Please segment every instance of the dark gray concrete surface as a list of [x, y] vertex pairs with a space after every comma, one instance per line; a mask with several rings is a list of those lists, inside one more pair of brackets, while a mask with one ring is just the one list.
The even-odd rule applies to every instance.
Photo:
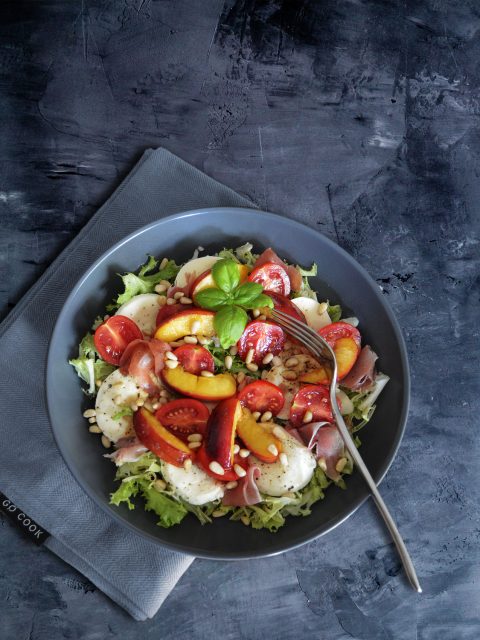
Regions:
[[433, 0], [276, 0], [81, 0], [3, 0], [0, 9], [1, 144], [0, 149], [0, 310], [4, 316], [124, 176], [146, 147], [164, 146], [268, 209], [308, 223], [345, 247], [376, 278], [400, 320], [407, 341], [413, 373], [413, 397], [406, 437], [382, 488], [415, 559], [425, 592], [419, 597], [407, 587], [391, 544], [369, 502], [339, 528], [306, 547], [273, 559], [234, 564], [196, 561], [152, 621], [136, 623], [60, 559], [25, 540], [0, 515], [0, 638], [42, 640], [124, 638], [260, 639], [475, 640], [480, 637], [478, 428], [480, 135], [480, 8], [476, 0], [440, 2]]

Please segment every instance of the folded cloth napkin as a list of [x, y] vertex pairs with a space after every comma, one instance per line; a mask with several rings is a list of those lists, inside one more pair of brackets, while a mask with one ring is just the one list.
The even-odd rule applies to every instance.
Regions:
[[44, 377], [49, 339], [57, 316], [74, 284], [93, 261], [112, 245], [131, 232], [158, 218], [186, 210], [220, 206], [252, 207], [251, 203], [223, 185], [218, 183], [164, 149], [147, 151], [129, 175], [72, 242], [52, 264], [0, 326], [0, 349], [3, 365], [0, 369], [0, 392], [2, 397], [0, 464], [0, 490], [21, 509], [51, 534], [44, 545], [82, 573], [137, 620], [143, 620], [153, 616], [193, 560], [189, 557], [162, 549], [111, 520], [82, 490], [68, 470], [54, 442], [46, 410]]

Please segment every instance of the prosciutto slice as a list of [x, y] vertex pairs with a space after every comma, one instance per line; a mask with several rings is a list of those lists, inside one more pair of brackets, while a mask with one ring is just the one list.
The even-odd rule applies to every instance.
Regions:
[[260, 469], [257, 466], [253, 465], [248, 468], [246, 476], [238, 480], [238, 484], [236, 488], [232, 489], [226, 491], [222, 500], [222, 503], [227, 506], [244, 506], [256, 504], [262, 500], [261, 496], [256, 483], [261, 473]]
[[120, 360], [120, 369], [123, 374], [128, 374], [135, 378], [138, 385], [150, 395], [154, 395], [158, 391], [160, 384], [157, 376], [164, 367], [165, 352], [169, 350], [169, 345], [161, 341], [153, 339], [154, 340], [133, 340], [127, 347]]
[[367, 345], [362, 349], [356, 362], [349, 374], [341, 381], [341, 385], [353, 391], [362, 391], [371, 386], [375, 379], [375, 363], [378, 358], [377, 354]]
[[340, 473], [336, 471], [336, 465], [339, 459], [345, 455], [345, 449], [344, 442], [336, 426], [326, 422], [308, 423], [300, 428], [288, 430], [290, 434], [301, 438], [302, 443], [310, 449], [318, 460], [323, 459], [326, 466], [326, 472], [327, 477], [335, 481], [340, 478]]
[[292, 290], [295, 291], [300, 291], [302, 284], [302, 278], [297, 268], [293, 266], [287, 266], [283, 260], [271, 248], [267, 248], [257, 259], [254, 264], [254, 268], [261, 266], [266, 263], [271, 262], [282, 266], [286, 271], [289, 277]]
[[148, 449], [140, 442], [136, 436], [134, 437], [122, 438], [116, 443], [117, 449], [112, 453], [103, 455], [105, 457], [113, 460], [118, 467], [125, 462], [136, 462]]

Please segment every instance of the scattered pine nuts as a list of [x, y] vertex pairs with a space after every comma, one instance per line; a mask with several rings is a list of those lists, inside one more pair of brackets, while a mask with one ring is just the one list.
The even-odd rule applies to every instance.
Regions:
[[237, 381], [240, 385], [245, 379], [245, 373], [243, 372], [239, 372], [237, 375]]
[[186, 336], [183, 338], [185, 343], [188, 344], [197, 344], [198, 340], [196, 336], [190, 335], [188, 336]]
[[321, 315], [326, 312], [328, 308], [328, 304], [325, 302], [321, 302], [323, 303], [320, 303], [317, 309], [317, 314], [320, 315]]
[[96, 416], [96, 410], [94, 409], [88, 409], [83, 413], [83, 417], [87, 418], [91, 418]]
[[261, 314], [263, 315], [259, 315], [257, 319], [260, 321], [265, 321], [267, 318], [265, 314]]
[[261, 416], [260, 420], [262, 423], [267, 422], [272, 419], [273, 415], [271, 411], [265, 411]]
[[274, 357], [272, 353], [268, 352], [262, 360], [262, 363], [266, 365], [267, 364], [268, 364], [272, 361]]
[[289, 463], [287, 455], [283, 452], [279, 454], [279, 460], [282, 466], [286, 467]]
[[158, 401], [153, 403], [152, 404], [152, 409], [155, 411], [159, 408], [160, 404], [160, 402]]
[[173, 298], [168, 298], [166, 302], [167, 305], [171, 305], [176, 304], [176, 300]]
[[88, 417], [88, 421], [91, 425], [92, 424], [96, 423], [96, 417], [90, 417], [89, 419]]
[[167, 351], [165, 354], [165, 356], [168, 360], [177, 361], [178, 359], [176, 355], [172, 352], [171, 351]]
[[238, 486], [238, 482], [236, 481], [229, 481], [225, 486], [226, 489], [233, 489], [237, 487]]
[[174, 296], [173, 296], [175, 300], [179, 300], [180, 298], [184, 297], [184, 291], [178, 291], [176, 292], [175, 292]]
[[196, 334], [200, 331], [201, 327], [201, 323], [197, 320], [192, 323], [191, 332], [192, 334]]
[[183, 466], [185, 471], [190, 471], [190, 470], [192, 467], [192, 462], [191, 458], [188, 458], [184, 461]]
[[161, 280], [159, 284], [161, 284], [165, 285], [167, 289], [171, 287], [171, 283], [167, 280]]
[[177, 367], [179, 363], [178, 364], [178, 360], [166, 360], [165, 362], [165, 366], [168, 368], [173, 369]]
[[188, 304], [192, 304], [192, 299], [189, 298], [185, 296], [184, 296], [180, 298], [180, 303], [183, 304], [187, 305]]
[[229, 352], [231, 356], [235, 356], [237, 354], [238, 350], [236, 345], [232, 345], [229, 350]]
[[219, 475], [224, 475], [225, 471], [217, 461], [211, 461], [209, 465], [209, 469], [214, 473], [215, 473]]
[[261, 416], [261, 412], [257, 411], [256, 411], [252, 413], [253, 418], [257, 421]]
[[255, 354], [255, 352], [253, 348], [250, 348], [247, 353], [245, 360], [245, 363], [248, 364], [252, 362]]
[[267, 448], [270, 453], [275, 456], [279, 455], [278, 454], [278, 450], [275, 444], [271, 443]]
[[169, 345], [171, 348], [175, 348], [183, 345], [184, 344], [184, 340], [182, 339], [183, 340], [174, 341], [170, 342]]
[[200, 442], [202, 439], [202, 435], [199, 433], [194, 433], [189, 435], [188, 436], [187, 438], [188, 442]]
[[235, 464], [233, 468], [235, 473], [241, 478], [247, 475], [245, 474], [247, 473], [244, 468], [237, 464]]
[[238, 454], [240, 450], [240, 448], [238, 444], [235, 444], [233, 447], [233, 452], [234, 454]]
[[204, 371], [201, 371], [200, 375], [204, 377], [214, 377], [214, 373], [211, 372], [206, 370], [202, 370]]
[[169, 261], [167, 257], [163, 258], [159, 266], [159, 270], [163, 270], [167, 266]]
[[160, 306], [164, 306], [166, 304], [167, 298], [165, 295], [159, 295], [158, 300], [159, 307]]
[[292, 381], [297, 379], [297, 374], [296, 372], [291, 370], [287, 370], [287, 371], [282, 372], [282, 376], [285, 380], [289, 380]]
[[258, 365], [254, 363], [248, 363], [247, 365], [246, 363], [246, 368], [250, 371], [254, 372], [258, 371]]
[[278, 356], [274, 356], [272, 360], [272, 365], [275, 366], [280, 366], [282, 363], [282, 361], [280, 357]]
[[159, 293], [164, 293], [167, 289], [167, 287], [165, 285], [161, 284], [157, 284], [154, 289], [155, 292], [161, 294]]
[[259, 318], [257, 317], [261, 315], [260, 309], [256, 308], [257, 309], [253, 309], [252, 314], [254, 318]]
[[161, 491], [165, 490], [166, 486], [167, 486], [165, 481], [162, 479], [158, 479], [154, 481], [153, 486], [157, 491]]
[[289, 340], [287, 340], [284, 345], [284, 349], [286, 350], [290, 350], [291, 349], [293, 345], [292, 344]]
[[327, 469], [327, 465], [325, 459], [325, 458], [322, 457], [318, 459], [317, 463], [320, 468], [321, 468], [325, 473]]
[[200, 344], [203, 345], [209, 344], [211, 341], [211, 339], [207, 337], [203, 336], [197, 336], [197, 339]]
[[338, 460], [338, 461], [335, 468], [337, 472], [341, 473], [346, 465], [347, 463], [347, 458], [345, 457], [343, 457]]
[[224, 362], [226, 370], [231, 369], [231, 368], [233, 364], [233, 360], [231, 355], [226, 355]]
[[101, 429], [99, 428], [97, 424], [93, 424], [89, 426], [89, 432], [92, 433], [98, 434], [101, 433]]
[[313, 414], [312, 411], [308, 410], [306, 411], [305, 412], [302, 421], [305, 424], [312, 422], [313, 418]]
[[165, 397], [166, 399], [169, 395], [168, 391], [166, 389], [162, 389], [160, 392], [160, 397]]
[[249, 526], [250, 524], [250, 520], [248, 516], [246, 515], [242, 515], [241, 517], [241, 521], [245, 526]]
[[295, 357], [291, 357], [286, 360], [285, 365], [288, 368], [296, 366], [299, 364], [299, 360]]
[[104, 435], [102, 435], [101, 440], [103, 446], [108, 449], [109, 448], [111, 447], [111, 441]]
[[280, 440], [284, 440], [286, 439], [286, 435], [285, 432], [280, 426], [276, 425], [275, 425], [272, 431], [273, 435], [276, 437]]
[[188, 447], [189, 448], [193, 450], [198, 448], [202, 446], [202, 443], [200, 442], [189, 442]]
[[239, 452], [239, 456], [242, 458], [247, 458], [250, 454], [251, 452], [247, 449], [240, 449]]
[[224, 516], [227, 512], [221, 509], [217, 509], [212, 512], [212, 517], [216, 518]]

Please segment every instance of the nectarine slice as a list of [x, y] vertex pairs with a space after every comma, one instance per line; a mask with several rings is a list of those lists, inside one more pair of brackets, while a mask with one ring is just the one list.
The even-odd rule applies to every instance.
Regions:
[[234, 457], [233, 449], [237, 424], [242, 414], [242, 408], [240, 402], [237, 398], [228, 398], [218, 403], [212, 412], [207, 423], [207, 430], [205, 438], [205, 450], [208, 457], [213, 461], [218, 462], [223, 469], [231, 469]]
[[[360, 347], [354, 339], [350, 338], [339, 338], [336, 342], [333, 348], [337, 363], [337, 379], [340, 381], [349, 373], [356, 361], [360, 351]], [[330, 379], [328, 374], [323, 367], [309, 371], [298, 378], [300, 382], [305, 382], [313, 384], [329, 384]]]
[[194, 455], [192, 450], [181, 440], [165, 428], [155, 416], [143, 407], [134, 413], [133, 420], [134, 428], [137, 436], [144, 446], [164, 461], [176, 466], [181, 467], [187, 459], [193, 459]]
[[166, 368], [162, 370], [162, 376], [165, 382], [174, 390], [186, 396], [207, 401], [212, 401], [221, 400], [234, 396], [236, 392], [236, 383], [235, 379], [231, 374], [225, 373], [220, 374], [210, 377], [197, 376], [184, 370], [180, 365], [173, 369]]
[[272, 430], [273, 426], [272, 423], [257, 423], [249, 409], [243, 408], [241, 417], [237, 424], [237, 433], [243, 442], [246, 448], [250, 450], [258, 459], [268, 463], [272, 463], [276, 461], [282, 449], [281, 441], [273, 435]]
[[[158, 326], [154, 338], [166, 342], [174, 342], [187, 335], [192, 335], [192, 333], [209, 337], [215, 335], [214, 321], [215, 312], [198, 309], [188, 309], [168, 318]], [[192, 330], [195, 326], [195, 332]]]

